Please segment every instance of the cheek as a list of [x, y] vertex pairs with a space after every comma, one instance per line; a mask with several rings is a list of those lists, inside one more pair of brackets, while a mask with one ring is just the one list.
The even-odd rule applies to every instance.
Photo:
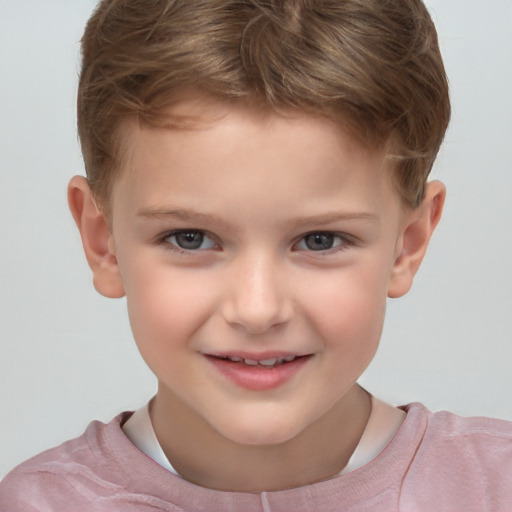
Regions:
[[310, 311], [314, 311], [311, 317], [316, 329], [321, 333], [325, 343], [344, 351], [373, 354], [377, 348], [383, 326], [386, 306], [386, 300], [387, 282], [378, 268], [366, 266], [360, 268], [346, 269], [330, 276], [320, 287], [317, 282], [317, 288], [321, 293], [316, 297], [310, 297], [309, 301]]
[[154, 263], [150, 265], [138, 264], [127, 270], [126, 275], [130, 276], [125, 287], [129, 315], [134, 337], [145, 359], [147, 352], [155, 352], [155, 358], [161, 352], [189, 342], [197, 328], [204, 322], [211, 312], [210, 305], [216, 302], [207, 292], [215, 287], [204, 285], [204, 280], [185, 271], [177, 271], [165, 265], [159, 266]]

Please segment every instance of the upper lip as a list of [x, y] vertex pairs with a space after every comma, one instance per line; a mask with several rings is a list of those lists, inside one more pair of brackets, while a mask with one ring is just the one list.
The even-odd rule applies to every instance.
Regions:
[[274, 359], [280, 359], [290, 357], [299, 357], [313, 355], [309, 353], [284, 351], [269, 351], [254, 353], [255, 352], [237, 351], [223, 351], [219, 352], [204, 353], [202, 355], [219, 358], [227, 358], [238, 357], [246, 360], [263, 361]]

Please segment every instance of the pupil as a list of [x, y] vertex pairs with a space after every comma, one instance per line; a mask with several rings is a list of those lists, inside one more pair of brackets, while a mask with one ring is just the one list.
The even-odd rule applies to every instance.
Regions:
[[322, 250], [326, 250], [332, 248], [334, 240], [334, 234], [317, 233], [313, 234], [307, 236], [305, 240], [306, 245], [309, 249], [318, 251]]
[[203, 242], [204, 238], [203, 234], [199, 232], [184, 232], [176, 235], [176, 241], [181, 248], [186, 249], [196, 249], [200, 248]]

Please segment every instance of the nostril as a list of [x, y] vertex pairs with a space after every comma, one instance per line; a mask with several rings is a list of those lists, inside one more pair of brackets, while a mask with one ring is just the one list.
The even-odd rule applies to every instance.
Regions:
[[287, 323], [292, 316], [293, 312], [287, 288], [281, 283], [275, 268], [269, 268], [269, 264], [259, 262], [246, 263], [244, 272], [237, 273], [232, 285], [226, 289], [221, 311], [227, 323], [234, 327], [242, 328], [249, 334], [263, 334], [273, 327]]

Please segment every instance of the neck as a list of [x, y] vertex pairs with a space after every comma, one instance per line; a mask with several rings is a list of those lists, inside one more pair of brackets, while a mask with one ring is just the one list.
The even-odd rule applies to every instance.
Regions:
[[161, 387], [151, 406], [151, 415], [156, 435], [164, 452], [177, 472], [190, 482], [212, 489], [241, 492], [256, 492], [282, 490], [301, 486], [324, 480], [336, 475], [344, 468], [358, 444], [368, 420], [371, 408], [370, 396], [359, 385], [354, 385], [329, 411], [295, 437], [283, 443], [268, 445], [245, 445], [233, 442], [216, 431], [202, 418], [187, 407], [169, 390]]

